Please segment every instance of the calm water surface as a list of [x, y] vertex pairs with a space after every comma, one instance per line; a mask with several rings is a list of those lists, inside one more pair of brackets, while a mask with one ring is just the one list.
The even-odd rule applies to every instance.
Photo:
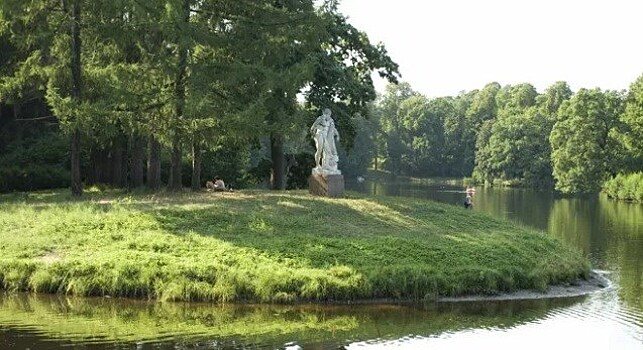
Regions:
[[[643, 205], [609, 201], [605, 197], [559, 198], [548, 193], [514, 189], [478, 188], [473, 200], [475, 210], [510, 219], [546, 231], [587, 254], [596, 268], [606, 272], [614, 287], [585, 297], [550, 300], [429, 304], [419, 305], [333, 306], [303, 305], [293, 306], [156, 303], [98, 298], [69, 298], [58, 296], [0, 295], [0, 349], [49, 349], [68, 348], [93, 349], [556, 349], [643, 349]], [[346, 184], [348, 188], [372, 194], [420, 197], [461, 206], [464, 199], [463, 186], [456, 183], [423, 182]]]

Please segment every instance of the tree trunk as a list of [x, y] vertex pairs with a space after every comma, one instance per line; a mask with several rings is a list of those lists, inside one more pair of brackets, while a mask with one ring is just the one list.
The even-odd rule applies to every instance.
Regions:
[[92, 147], [90, 151], [89, 160], [89, 166], [88, 173], [86, 179], [86, 184], [91, 185], [96, 184], [98, 181], [98, 176], [99, 172], [97, 167], [99, 154], [96, 148]]
[[179, 143], [175, 136], [175, 139], [172, 146], [170, 174], [168, 184], [168, 191], [180, 191], [182, 188], [182, 177], [181, 170], [182, 162], [181, 151]]
[[104, 184], [108, 184], [112, 182], [112, 178], [110, 168], [111, 170], [111, 160], [110, 156], [109, 151], [105, 149], [101, 149], [99, 155], [97, 167], [98, 167], [97, 182]]
[[276, 190], [284, 190], [285, 188], [284, 156], [283, 141], [283, 137], [276, 133], [272, 133], [270, 137], [270, 145], [272, 165], [271, 174], [271, 189]]
[[113, 141], [111, 152], [112, 159], [111, 166], [110, 170], [112, 175], [112, 180], [111, 184], [117, 187], [124, 187], [124, 183], [122, 175], [122, 169], [124, 161], [123, 156], [123, 146], [120, 138]]
[[121, 160], [122, 158], [121, 171], [122, 187], [124, 188], [128, 188], [129, 184], [128, 183], [129, 165], [128, 158], [128, 149], [127, 140], [123, 138], [123, 141], [121, 149]]
[[378, 169], [378, 153], [376, 150], [374, 157], [374, 161], [373, 166], [374, 164], [374, 170], [377, 171]]
[[81, 178], [80, 163], [80, 132], [77, 127], [76, 130], [72, 133], [71, 158], [71, 191], [73, 196], [78, 197], [82, 196], [83, 190]]
[[[20, 103], [16, 101], [13, 106], [13, 119], [14, 117], [13, 123], [8, 123], [9, 130], [14, 129], [6, 134], [4, 135], [9, 135], [9, 143], [11, 140], [18, 141], [23, 140], [23, 129], [25, 128], [18, 126], [17, 121], [20, 116], [22, 107]], [[13, 127], [10, 126], [13, 124]]]
[[147, 186], [150, 190], [154, 191], [158, 191], [161, 186], [161, 162], [160, 158], [161, 154], [161, 146], [159, 142], [152, 136], [149, 139], [149, 143], [148, 150], [149, 152], [147, 170]]
[[[71, 29], [71, 65], [72, 87], [72, 100], [77, 103], [81, 103], [81, 39], [80, 35], [81, 25], [81, 7], [80, 0], [75, 0], [72, 4]], [[81, 137], [79, 127], [76, 125], [72, 133], [71, 158], [71, 189], [72, 195], [78, 197], [82, 195], [83, 191], [80, 168], [80, 143]]]
[[194, 142], [192, 149], [192, 156], [193, 160], [192, 165], [192, 178], [191, 187], [192, 191], [200, 191], [201, 187], [201, 149], [198, 143]]
[[86, 184], [92, 184], [105, 183], [104, 179], [105, 179], [107, 156], [105, 150], [101, 149], [95, 147], [91, 149], [90, 156], [90, 161], [89, 172], [86, 179]]
[[[168, 188], [171, 191], [178, 191], [182, 189], [180, 136], [178, 133], [180, 129], [180, 125], [184, 116], [185, 94], [185, 82], [187, 71], [187, 64], [188, 48], [179, 40], [177, 71], [175, 79], [175, 124], [176, 128], [173, 134], [170, 178]], [[189, 23], [190, 11], [190, 4], [189, 0], [184, 0], [182, 9], [183, 23]]]
[[144, 142], [142, 138], [138, 136], [133, 136], [132, 138], [133, 148], [131, 164], [131, 188], [137, 188], [143, 186], [144, 180]]

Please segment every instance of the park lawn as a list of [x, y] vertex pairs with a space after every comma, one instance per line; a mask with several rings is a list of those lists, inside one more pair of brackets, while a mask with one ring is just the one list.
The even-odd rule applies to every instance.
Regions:
[[550, 284], [569, 283], [589, 275], [589, 262], [583, 256], [547, 234], [473, 211], [420, 199], [389, 197], [373, 197], [352, 193], [341, 199], [314, 197], [303, 191], [241, 191], [229, 193], [131, 194], [114, 191], [91, 191], [79, 200], [71, 198], [66, 190], [0, 195], [0, 288], [12, 291], [22, 290], [80, 295], [136, 297], [164, 300], [239, 302], [351, 301], [380, 299], [417, 300], [468, 294], [490, 294], [521, 289], [545, 290]]

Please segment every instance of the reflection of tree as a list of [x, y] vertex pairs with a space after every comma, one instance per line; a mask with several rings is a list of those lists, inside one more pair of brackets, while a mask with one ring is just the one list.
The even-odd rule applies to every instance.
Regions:
[[546, 223], [548, 222], [551, 209], [551, 194], [547, 193], [521, 189], [495, 188], [482, 187], [478, 189], [474, 198], [474, 205], [476, 209], [497, 217], [502, 217], [517, 221], [523, 224], [543, 230], [547, 229]]
[[607, 237], [599, 237], [600, 233], [595, 229], [599, 227], [598, 218], [598, 209], [595, 201], [591, 199], [571, 198], [563, 198], [555, 201], [552, 207], [552, 212], [550, 216], [548, 232], [556, 236], [571, 246], [575, 246], [587, 255], [589, 255], [595, 268], [597, 261], [595, 258], [602, 260], [604, 254], [605, 244], [594, 244], [596, 240], [603, 240]]
[[643, 244], [640, 243], [643, 238], [643, 205], [609, 200], [605, 196], [600, 197], [601, 217], [605, 224], [605, 231], [609, 232], [611, 238], [608, 242], [608, 262], [611, 267], [618, 270], [619, 296], [630, 306], [643, 310], [643, 282], [643, 265], [641, 260], [643, 256]]
[[387, 305], [353, 306], [326, 305], [278, 306], [225, 305], [201, 304], [155, 303], [140, 301], [105, 299], [69, 299], [52, 296], [35, 296], [16, 295], [0, 298], [0, 323], [4, 326], [32, 330], [52, 340], [78, 342], [132, 343], [142, 341], [152, 341], [157, 342], [161, 339], [179, 339], [184, 345], [201, 340], [216, 340], [217, 344], [235, 343], [261, 344], [269, 348], [278, 348], [287, 342], [295, 340], [307, 348], [334, 348], [347, 342], [377, 339], [397, 339], [411, 334], [426, 336], [449, 331], [483, 327], [509, 327], [543, 317], [554, 308], [570, 306], [580, 299], [445, 304], [414, 307]]

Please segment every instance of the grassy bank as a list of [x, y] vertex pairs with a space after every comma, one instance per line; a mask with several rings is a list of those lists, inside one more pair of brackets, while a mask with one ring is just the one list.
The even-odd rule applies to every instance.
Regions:
[[322, 301], [382, 298], [421, 299], [444, 295], [491, 293], [521, 289], [544, 289], [550, 284], [570, 281], [588, 274], [590, 265], [584, 258], [547, 235], [472, 211], [428, 201], [407, 198], [369, 197], [353, 194], [343, 199], [315, 198], [304, 192], [249, 192], [164, 195], [127, 195], [115, 193], [89, 193], [83, 200], [72, 200], [62, 191], [0, 196], [0, 287], [9, 290], [30, 290], [38, 292], [139, 297], [168, 300], [255, 301], [265, 302]]

